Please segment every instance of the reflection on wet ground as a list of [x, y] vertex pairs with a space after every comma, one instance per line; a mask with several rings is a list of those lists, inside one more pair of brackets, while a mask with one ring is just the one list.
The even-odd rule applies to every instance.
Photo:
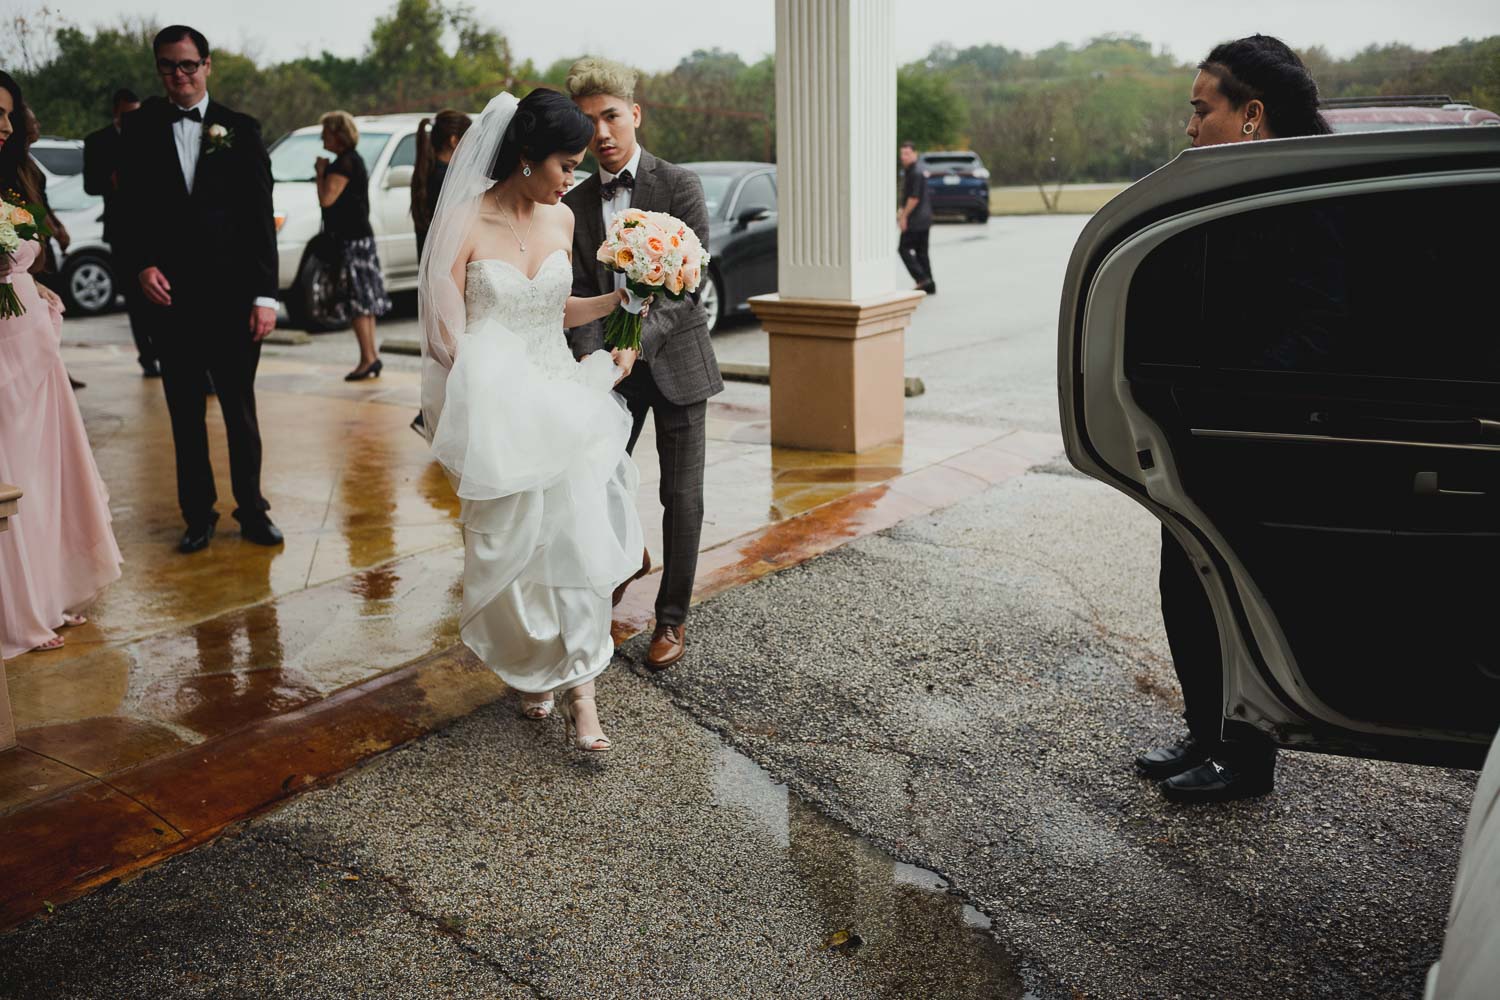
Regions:
[[934, 872], [898, 861], [804, 803], [749, 758], [724, 744], [716, 752], [712, 782], [715, 807], [735, 810], [784, 850], [828, 927], [823, 947], [861, 965], [866, 976], [882, 984], [882, 997], [995, 998], [1028, 998], [1024, 964], [993, 937], [989, 917], [951, 893], [951, 884]]
[[[69, 368], [90, 383], [79, 402], [107, 485], [125, 570], [59, 651], [26, 654], [6, 663], [20, 749], [0, 755], [0, 840], [24, 810], [79, 791], [107, 798], [119, 774], [192, 751], [201, 781], [233, 769], [206, 748], [272, 719], [317, 717], [311, 708], [456, 644], [463, 552], [452, 489], [407, 423], [418, 394], [418, 375], [391, 371], [376, 383], [344, 384], [340, 372], [278, 358], [263, 364], [259, 381], [261, 426], [266, 445], [264, 487], [287, 539], [284, 548], [268, 549], [242, 541], [226, 516], [210, 549], [185, 558], [174, 551], [182, 526], [176, 510], [170, 429], [159, 384], [139, 378], [130, 352], [112, 347], [68, 348]], [[710, 403], [704, 525], [696, 601], [1009, 479], [1059, 450], [1055, 436], [937, 423], [909, 423], [907, 440], [855, 456], [770, 448], [766, 387], [736, 385]], [[654, 563], [660, 564], [661, 510], [654, 485], [660, 479], [653, 432], [649, 424], [635, 452], [643, 484], [637, 501]], [[659, 577], [655, 573], [632, 585], [617, 610], [614, 634], [619, 641], [649, 626]], [[208, 425], [221, 498], [231, 496], [222, 423], [211, 405]], [[371, 725], [379, 745], [410, 729], [398, 718]], [[458, 693], [422, 692], [433, 704], [467, 705], [475, 688]], [[233, 812], [226, 786], [215, 812]], [[265, 804], [245, 799], [246, 812]], [[148, 773], [178, 774], [167, 766]]]

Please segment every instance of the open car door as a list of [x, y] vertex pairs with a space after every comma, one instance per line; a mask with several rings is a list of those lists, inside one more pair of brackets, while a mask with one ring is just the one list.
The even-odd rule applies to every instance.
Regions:
[[1059, 384], [1062, 422], [1070, 459], [1078, 469], [1129, 494], [1163, 521], [1199, 569], [1216, 617], [1225, 664], [1225, 735], [1250, 726], [1288, 748], [1478, 768], [1500, 724], [1500, 284], [1500, 130], [1450, 129], [1241, 143], [1186, 152], [1112, 201], [1083, 231], [1069, 264], [1060, 317]]

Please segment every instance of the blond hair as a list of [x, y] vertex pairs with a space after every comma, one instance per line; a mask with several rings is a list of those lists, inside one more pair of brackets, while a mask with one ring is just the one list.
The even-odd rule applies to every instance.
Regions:
[[619, 62], [599, 57], [585, 57], [575, 62], [570, 68], [565, 83], [569, 96], [576, 99], [603, 94], [619, 98], [630, 104], [635, 103], [634, 90], [637, 78], [636, 71]]
[[333, 135], [343, 141], [347, 149], [353, 150], [357, 145], [359, 138], [359, 130], [352, 115], [342, 110], [335, 110], [325, 113], [320, 120], [320, 124], [329, 129]]

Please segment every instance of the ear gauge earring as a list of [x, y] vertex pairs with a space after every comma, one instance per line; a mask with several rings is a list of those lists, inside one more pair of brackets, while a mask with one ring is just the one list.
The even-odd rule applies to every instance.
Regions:
[[522, 171], [523, 177], [530, 177], [532, 173], [531, 169], [529, 165], [524, 165]]
[[1243, 124], [1242, 129], [1243, 134], [1247, 136], [1253, 136], [1256, 130], [1256, 126], [1252, 123], [1247, 121]]

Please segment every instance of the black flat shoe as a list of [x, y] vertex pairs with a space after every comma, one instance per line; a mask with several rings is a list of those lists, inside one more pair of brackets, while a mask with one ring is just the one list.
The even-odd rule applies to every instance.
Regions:
[[284, 544], [284, 534], [267, 518], [263, 518], [241, 525], [241, 534], [244, 539], [253, 543], [265, 546], [278, 546]]
[[158, 378], [162, 375], [159, 365], [156, 361], [151, 361], [142, 364], [142, 376], [145, 378]]
[[1200, 804], [1225, 802], [1266, 795], [1272, 791], [1274, 782], [1274, 763], [1247, 768], [1232, 768], [1211, 759], [1199, 765], [1160, 783], [1159, 787], [1163, 795], [1171, 801], [1186, 804]]
[[424, 416], [422, 411], [419, 411], [409, 424], [412, 430], [425, 438], [426, 437]]
[[1135, 768], [1141, 776], [1158, 781], [1168, 779], [1200, 765], [1208, 759], [1208, 753], [1191, 735], [1181, 738], [1173, 745], [1152, 750], [1135, 759]]
[[215, 523], [211, 522], [201, 526], [189, 526], [183, 535], [178, 546], [179, 553], [186, 554], [194, 553], [207, 548], [215, 534], [216, 528]]
[[367, 367], [352, 371], [345, 376], [344, 380], [348, 382], [352, 382], [370, 378], [375, 378], [379, 376], [383, 368], [383, 362], [378, 358]]

